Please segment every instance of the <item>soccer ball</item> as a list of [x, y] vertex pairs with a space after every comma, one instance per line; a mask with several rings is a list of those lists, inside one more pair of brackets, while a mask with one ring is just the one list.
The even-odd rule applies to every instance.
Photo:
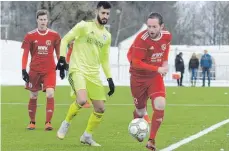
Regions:
[[130, 123], [128, 127], [128, 130], [129, 134], [140, 142], [142, 142], [149, 132], [149, 126], [147, 122], [148, 121], [146, 121], [142, 118], [135, 118], [137, 119], [133, 119]]

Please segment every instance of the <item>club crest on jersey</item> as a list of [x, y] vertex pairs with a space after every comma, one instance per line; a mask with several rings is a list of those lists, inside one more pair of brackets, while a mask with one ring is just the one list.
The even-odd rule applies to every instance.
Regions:
[[46, 40], [46, 45], [49, 46], [51, 45], [51, 40]]
[[164, 52], [166, 49], [166, 44], [162, 44], [161, 47], [161, 48]]

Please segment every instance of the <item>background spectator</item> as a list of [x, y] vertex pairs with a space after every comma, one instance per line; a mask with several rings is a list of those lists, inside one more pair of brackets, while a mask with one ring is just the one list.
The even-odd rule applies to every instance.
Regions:
[[181, 78], [176, 80], [178, 81], [177, 82], [178, 86], [183, 86], [182, 83], [184, 71], [185, 67], [184, 69], [184, 62], [182, 57], [183, 55], [181, 51], [176, 57], [175, 60], [175, 64], [176, 72], [181, 72]]
[[191, 71], [191, 84], [192, 86], [196, 86], [197, 75], [197, 71], [199, 67], [199, 59], [197, 58], [195, 53], [193, 53], [191, 58], [189, 62], [189, 71]]
[[205, 87], [205, 75], [207, 71], [208, 82], [208, 86], [210, 87], [210, 70], [212, 67], [212, 57], [209, 55], [207, 50], [204, 50], [204, 54], [201, 58], [201, 65], [203, 73], [203, 83], [202, 87]]

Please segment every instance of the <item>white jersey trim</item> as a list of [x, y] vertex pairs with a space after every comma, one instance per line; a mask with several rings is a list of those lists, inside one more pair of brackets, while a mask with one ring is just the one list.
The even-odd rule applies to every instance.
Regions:
[[141, 39], [146, 40], [149, 36], [148, 31], [146, 31], [141, 37]]
[[160, 32], [160, 37], [156, 39], [152, 39], [151, 37], [151, 40], [155, 41], [159, 41], [163, 36], [163, 34], [164, 33]]
[[48, 34], [49, 30], [48, 28], [45, 33], [40, 33], [37, 27], [36, 32], [37, 30], [38, 34], [43, 36]]

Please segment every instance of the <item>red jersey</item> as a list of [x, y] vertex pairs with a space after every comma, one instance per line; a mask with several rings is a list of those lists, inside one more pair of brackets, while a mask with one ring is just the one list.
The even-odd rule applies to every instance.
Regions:
[[157, 74], [158, 67], [161, 67], [164, 61], [168, 61], [169, 50], [172, 37], [170, 33], [167, 31], [161, 31], [161, 36], [157, 39], [151, 39], [149, 35], [147, 30], [141, 32], [136, 38], [134, 42], [131, 46], [128, 52], [127, 57], [131, 64], [130, 67], [130, 73], [133, 75], [147, 77], [151, 77], [155, 75], [156, 72]]
[[29, 51], [31, 56], [30, 69], [37, 72], [44, 73], [55, 70], [56, 64], [55, 65], [54, 52], [54, 48], [56, 53], [57, 58], [59, 58], [60, 50], [60, 43], [61, 39], [60, 35], [56, 32], [50, 29], [48, 29], [45, 31], [39, 31], [38, 29], [34, 29], [36, 30], [31, 31], [26, 34], [21, 47], [24, 51], [22, 61], [22, 69], [26, 69]]

